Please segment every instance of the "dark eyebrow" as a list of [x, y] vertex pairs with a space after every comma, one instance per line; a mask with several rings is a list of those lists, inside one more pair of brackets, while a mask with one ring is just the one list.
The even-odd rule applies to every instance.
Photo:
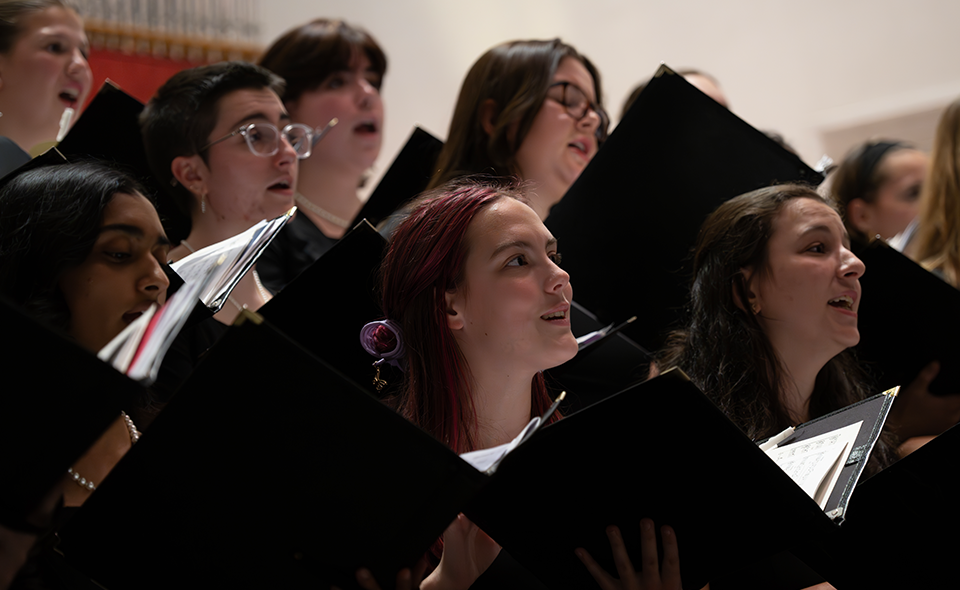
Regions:
[[[129, 235], [136, 238], [142, 239], [145, 235], [142, 229], [136, 226], [127, 224], [113, 224], [100, 227], [100, 235], [108, 231], [118, 231]], [[170, 245], [171, 243], [165, 234], [158, 235], [157, 245]]]
[[[507, 242], [500, 245], [495, 249], [491, 256], [491, 259], [495, 258], [502, 252], [511, 248], [532, 249], [532, 247], [528, 242], [520, 240]], [[545, 248], [549, 248], [557, 243], [557, 239], [555, 237], [551, 237], [545, 244]]]
[[811, 226], [804, 230], [800, 235], [801, 238], [811, 233], [822, 232], [831, 233], [831, 229], [828, 226], [820, 224], [822, 225]]
[[[250, 123], [259, 120], [270, 122], [270, 118], [265, 114], [261, 112], [257, 112], [248, 115], [234, 124], [231, 128], [236, 129], [245, 126]], [[291, 120], [289, 114], [283, 111], [278, 119], [282, 122]]]
[[[808, 228], [801, 233], [799, 237], [801, 239], [812, 233], [823, 232], [830, 234], [832, 231], [830, 227], [821, 224], [814, 226]], [[845, 247], [849, 248], [850, 244], [850, 240], [849, 235], [845, 228], [843, 228], [841, 234], [841, 239]]]
[[[44, 37], [42, 41], [46, 41], [50, 39], [65, 40], [69, 42], [73, 41], [72, 35], [61, 31], [49, 33], [43, 33]], [[81, 50], [88, 51], [90, 46], [89, 40], [85, 38], [79, 40], [78, 46]]]

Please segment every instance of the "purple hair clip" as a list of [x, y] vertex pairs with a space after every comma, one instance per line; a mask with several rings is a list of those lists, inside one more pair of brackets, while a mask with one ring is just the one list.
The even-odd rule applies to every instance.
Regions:
[[[381, 391], [388, 383], [380, 377], [380, 366], [384, 361], [402, 370], [402, 363], [405, 350], [400, 326], [394, 321], [388, 319], [369, 322], [360, 331], [360, 341], [362, 346], [370, 355], [380, 358], [372, 364], [376, 369], [373, 383], [377, 391]], [[383, 352], [378, 351], [376, 333], [381, 326], [391, 332], [395, 340], [395, 344], [392, 350]]]

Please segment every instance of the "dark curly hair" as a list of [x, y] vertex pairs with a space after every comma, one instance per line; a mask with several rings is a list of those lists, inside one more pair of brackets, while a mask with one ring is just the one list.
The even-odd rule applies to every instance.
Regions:
[[[694, 277], [688, 309], [686, 327], [671, 334], [665, 348], [658, 356], [657, 365], [662, 371], [672, 367], [681, 367], [709, 398], [750, 438], [760, 439], [776, 434], [793, 423], [779, 395], [785, 368], [755, 315], [736, 303], [749, 301], [747, 281], [740, 269], [751, 268], [762, 274], [768, 271], [768, 244], [773, 232], [774, 222], [785, 204], [793, 199], [804, 198], [826, 203], [813, 188], [800, 185], [781, 185], [760, 189], [734, 198], [720, 206], [702, 225], [695, 248], [693, 266]], [[868, 379], [849, 348], [831, 359], [818, 373], [809, 405], [809, 416], [818, 417], [866, 398], [871, 392]], [[871, 457], [870, 472], [894, 460], [892, 441], [883, 439]]]

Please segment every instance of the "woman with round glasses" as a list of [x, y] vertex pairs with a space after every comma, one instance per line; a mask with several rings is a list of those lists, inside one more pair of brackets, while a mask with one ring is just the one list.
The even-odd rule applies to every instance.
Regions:
[[542, 220], [563, 196], [592, 158], [606, 137], [609, 121], [603, 108], [599, 73], [588, 59], [558, 39], [544, 41], [511, 41], [492, 48], [475, 63], [466, 76], [454, 112], [447, 141], [439, 158], [438, 171], [430, 185], [434, 188], [455, 177], [472, 173], [492, 173], [500, 175], [514, 175], [532, 183], [531, 205]]
[[[243, 232], [259, 221], [280, 216], [293, 206], [299, 159], [310, 156], [315, 131], [304, 125], [292, 124], [279, 96], [283, 89], [283, 81], [269, 71], [254, 65], [240, 62], [225, 62], [183, 71], [170, 78], [149, 102], [141, 116], [141, 127], [149, 163], [154, 174], [168, 191], [182, 213], [189, 216], [191, 223], [189, 235], [169, 253], [172, 260], [177, 260], [195, 251]], [[239, 283], [216, 319], [229, 325], [244, 306], [257, 309], [271, 297], [254, 268]]]
[[324, 126], [335, 117], [339, 120], [322, 144], [317, 145], [315, 157], [301, 163], [296, 198], [298, 213], [262, 256], [260, 270], [265, 285], [273, 291], [280, 290], [329, 249], [343, 236], [362, 205], [356, 192], [379, 154], [382, 141], [383, 111], [380, 90], [387, 64], [385, 55], [374, 39], [365, 31], [340, 20], [317, 19], [289, 31], [275, 41], [261, 58], [260, 65], [283, 77], [287, 83], [283, 101], [293, 120], [315, 128]]

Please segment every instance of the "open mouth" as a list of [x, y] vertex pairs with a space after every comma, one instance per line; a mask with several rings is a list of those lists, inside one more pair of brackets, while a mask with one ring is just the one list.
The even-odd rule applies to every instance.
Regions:
[[362, 122], [354, 127], [354, 132], [362, 134], [376, 134], [378, 131], [377, 126], [375, 122]]
[[589, 153], [589, 149], [587, 144], [583, 141], [577, 141], [569, 143], [568, 146], [573, 148], [580, 153], [583, 157], [587, 157]]
[[123, 321], [127, 324], [131, 323], [143, 315], [143, 312], [131, 312], [123, 315], [122, 317]]
[[289, 190], [291, 187], [291, 182], [286, 180], [282, 180], [269, 186], [268, 190], [278, 191]]
[[566, 319], [566, 311], [558, 311], [554, 312], [540, 316], [542, 319], [550, 321], [551, 320], [562, 320]]
[[831, 300], [828, 303], [828, 305], [849, 311], [853, 311], [853, 298], [849, 296], [844, 295]]
[[78, 102], [79, 94], [79, 90], [70, 88], [72, 89], [66, 89], [59, 93], [59, 97], [68, 107], [75, 108]]

